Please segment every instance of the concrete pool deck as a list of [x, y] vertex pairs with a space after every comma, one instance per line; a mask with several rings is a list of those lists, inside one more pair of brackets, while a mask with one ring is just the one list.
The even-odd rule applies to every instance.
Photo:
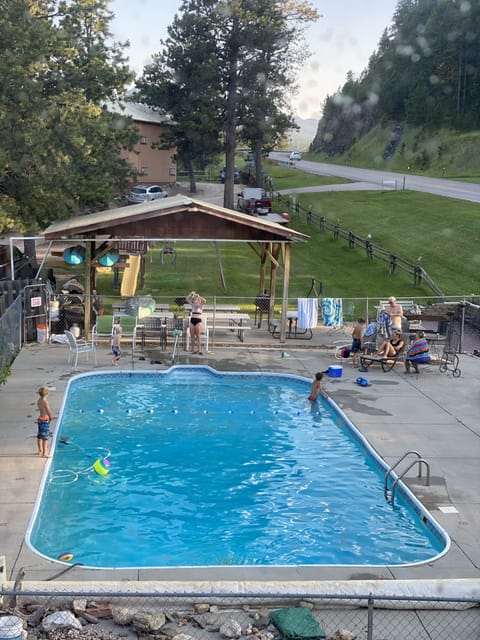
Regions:
[[[430, 464], [431, 482], [427, 488], [423, 478], [417, 479], [415, 468], [408, 473], [406, 483], [451, 537], [451, 548], [446, 555], [433, 562], [411, 567], [339, 567], [201, 568], [118, 570], [91, 570], [74, 567], [57, 580], [79, 583], [111, 581], [124, 583], [130, 581], [202, 581], [262, 582], [265, 591], [267, 581], [286, 583], [297, 588], [320, 581], [429, 581], [461, 582], [477, 592], [480, 588], [480, 420], [480, 358], [460, 355], [461, 378], [453, 378], [450, 372], [442, 374], [435, 365], [425, 366], [419, 375], [405, 375], [402, 364], [385, 374], [379, 369], [362, 374], [345, 364], [342, 377], [327, 379], [325, 387], [333, 399], [390, 465], [408, 450], [417, 450]], [[5, 577], [13, 581], [21, 568], [25, 571], [24, 583], [41, 581], [54, 577], [65, 569], [65, 565], [49, 561], [35, 554], [26, 544], [24, 538], [46, 462], [36, 455], [36, 403], [38, 386], [45, 385], [51, 389], [49, 396], [54, 415], [58, 415], [66, 385], [72, 374], [92, 370], [82, 353], [76, 373], [67, 363], [67, 348], [63, 344], [34, 344], [25, 347], [14, 362], [7, 383], [0, 390], [0, 420], [2, 439], [0, 482], [0, 556], [5, 556]], [[206, 364], [221, 371], [272, 371], [299, 375], [312, 379], [315, 373], [337, 363], [332, 348], [325, 348], [325, 343], [343, 337], [337, 333], [322, 336], [301, 346], [292, 341], [276, 348], [263, 348], [253, 343], [236, 348], [219, 346], [201, 358], [181, 354], [179, 364]], [[133, 358], [126, 355], [120, 363], [123, 370], [164, 370], [169, 367], [151, 359], [139, 360], [140, 352]], [[107, 346], [99, 348], [97, 371], [110, 369], [111, 355]], [[362, 388], [354, 382], [359, 375], [367, 376], [372, 386]]]

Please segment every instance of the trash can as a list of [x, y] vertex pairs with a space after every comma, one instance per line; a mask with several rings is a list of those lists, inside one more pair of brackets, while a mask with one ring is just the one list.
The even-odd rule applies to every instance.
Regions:
[[22, 636], [23, 627], [23, 623], [22, 619], [17, 616], [9, 615], [0, 617], [0, 640], [21, 640]]
[[47, 341], [48, 335], [48, 328], [46, 324], [38, 324], [37, 327], [37, 342], [40, 343], [44, 343]]

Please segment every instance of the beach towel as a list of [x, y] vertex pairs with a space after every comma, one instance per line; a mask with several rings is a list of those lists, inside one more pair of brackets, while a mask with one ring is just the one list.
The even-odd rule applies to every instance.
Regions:
[[298, 314], [297, 325], [298, 329], [311, 329], [316, 327], [318, 322], [318, 300], [315, 298], [297, 298], [297, 304]]
[[342, 298], [324, 298], [322, 302], [322, 312], [324, 324], [327, 327], [341, 327], [343, 324]]
[[429, 345], [426, 339], [423, 338], [416, 341], [410, 345], [406, 353], [405, 358], [422, 364], [429, 363], [430, 359], [429, 349]]
[[378, 314], [377, 320], [378, 326], [379, 331], [382, 336], [386, 338], [390, 338], [392, 334], [392, 327], [391, 318], [389, 314], [385, 310], [381, 310]]
[[367, 327], [364, 334], [364, 338], [373, 337], [375, 334], [377, 330], [377, 323], [375, 322], [370, 322]]
[[327, 636], [318, 623], [309, 609], [301, 607], [293, 607], [274, 611], [270, 615], [271, 621], [279, 631], [283, 639], [299, 640], [310, 638], [324, 638]]

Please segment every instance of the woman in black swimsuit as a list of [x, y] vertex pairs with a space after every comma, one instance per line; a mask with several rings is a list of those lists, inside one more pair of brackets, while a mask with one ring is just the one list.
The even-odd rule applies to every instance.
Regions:
[[196, 352], [202, 356], [201, 346], [202, 318], [203, 305], [206, 303], [206, 299], [202, 297], [196, 292], [192, 291], [186, 298], [187, 302], [192, 305], [190, 321], [190, 340], [191, 346], [190, 346], [192, 353]]
[[402, 338], [401, 332], [396, 331], [393, 335], [390, 341], [385, 341], [377, 351], [375, 354], [375, 357], [389, 358], [396, 357], [404, 347], [404, 342]]

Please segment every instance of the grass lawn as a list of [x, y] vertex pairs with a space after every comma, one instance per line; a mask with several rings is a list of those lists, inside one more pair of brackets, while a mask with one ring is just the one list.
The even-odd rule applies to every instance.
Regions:
[[[313, 192], [297, 196], [297, 201], [306, 209], [310, 204], [315, 218], [321, 216], [362, 237], [372, 234], [372, 243], [413, 262], [421, 255], [421, 265], [446, 295], [455, 296], [478, 294], [480, 226], [477, 204], [411, 191]], [[308, 295], [313, 277], [322, 286], [324, 295], [334, 297], [362, 297], [383, 298], [393, 294], [400, 298], [432, 297], [432, 292], [424, 286], [414, 287], [413, 277], [400, 270], [390, 276], [388, 263], [377, 259], [368, 259], [363, 248], [350, 249], [344, 239], [335, 240], [331, 231], [321, 232], [318, 224], [307, 224], [305, 215], [293, 216], [291, 227], [312, 237], [308, 244], [293, 244], [289, 298]], [[246, 243], [222, 243], [218, 244], [219, 258], [214, 243], [178, 242], [174, 244], [177, 254], [176, 264], [160, 264], [161, 242], [146, 257], [145, 287], [138, 293], [149, 293], [160, 298], [172, 298], [195, 289], [207, 297], [223, 296], [253, 299], [258, 292], [259, 258]], [[341, 182], [335, 179], [307, 174], [293, 168], [283, 167], [267, 162], [266, 167], [274, 182], [274, 190]], [[98, 274], [97, 289], [105, 295], [119, 294], [112, 289], [112, 274]], [[223, 270], [226, 287], [222, 287], [221, 274]]]

